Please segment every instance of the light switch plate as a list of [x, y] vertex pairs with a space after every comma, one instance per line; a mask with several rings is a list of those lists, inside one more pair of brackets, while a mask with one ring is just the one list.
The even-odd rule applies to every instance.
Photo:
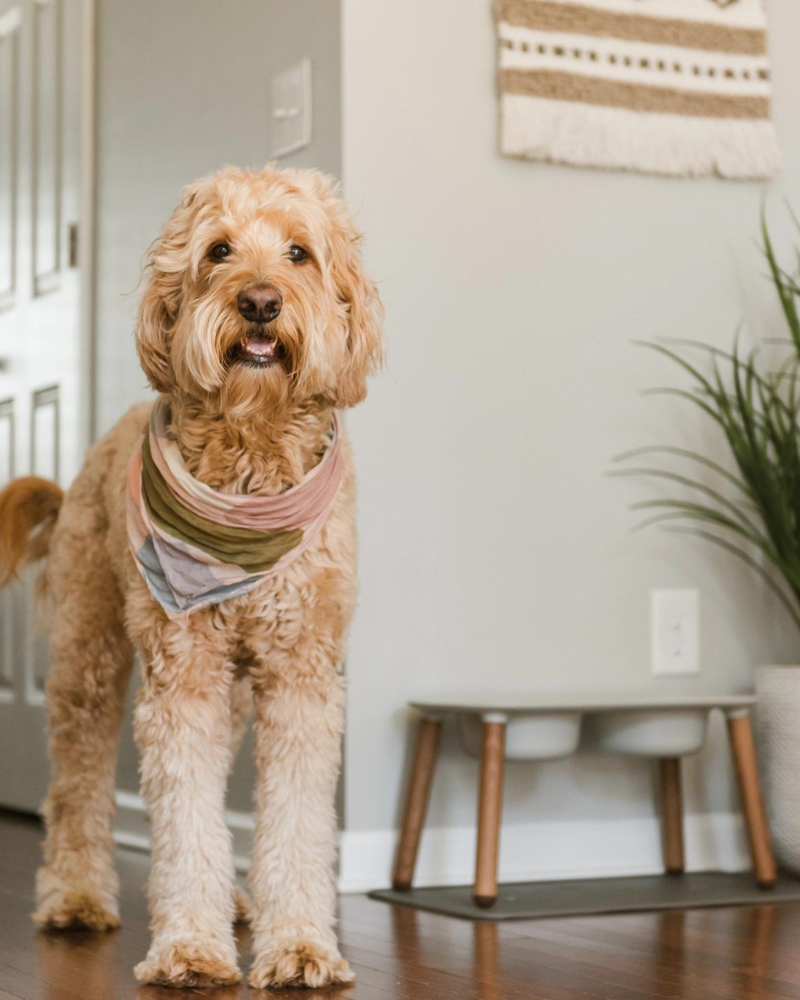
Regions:
[[699, 673], [699, 592], [695, 589], [676, 589], [672, 590], [656, 590], [652, 592], [651, 617], [652, 651], [652, 670], [655, 675], [682, 675]]
[[310, 144], [312, 133], [312, 76], [311, 59], [305, 58], [290, 68], [273, 77], [271, 88], [272, 124], [272, 156], [277, 158], [304, 148]]

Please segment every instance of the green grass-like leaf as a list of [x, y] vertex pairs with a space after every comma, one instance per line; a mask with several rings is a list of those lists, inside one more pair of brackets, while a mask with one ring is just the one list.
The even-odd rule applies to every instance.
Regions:
[[[612, 476], [629, 475], [664, 479], [688, 490], [689, 497], [675, 496], [632, 504], [632, 510], [655, 512], [635, 529], [664, 524], [666, 530], [692, 535], [730, 552], [759, 573], [800, 628], [800, 319], [800, 281], [779, 264], [762, 211], [761, 228], [764, 254], [789, 335], [769, 340], [794, 349], [775, 371], [764, 371], [757, 350], [742, 353], [737, 332], [731, 352], [694, 340], [678, 338], [635, 342], [666, 357], [688, 375], [692, 384], [689, 389], [669, 387], [647, 390], [646, 395], [671, 395], [691, 403], [723, 432], [733, 469], [693, 449], [660, 444], [634, 449], [613, 459], [624, 467], [610, 471]], [[716, 476], [715, 487], [670, 468], [625, 467], [631, 459], [658, 455], [680, 459], [701, 467]], [[688, 357], [687, 352], [700, 350], [706, 358], [705, 366]], [[726, 486], [735, 489], [732, 498], [721, 492]], [[800, 233], [800, 220], [792, 216]]]

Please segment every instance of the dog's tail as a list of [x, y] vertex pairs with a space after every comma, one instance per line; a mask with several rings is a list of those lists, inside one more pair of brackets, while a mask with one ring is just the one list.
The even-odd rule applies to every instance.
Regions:
[[16, 574], [20, 567], [37, 561], [47, 554], [53, 529], [63, 502], [64, 493], [56, 483], [36, 476], [30, 476], [17, 479], [8, 484], [0, 493], [0, 587], [7, 585]]

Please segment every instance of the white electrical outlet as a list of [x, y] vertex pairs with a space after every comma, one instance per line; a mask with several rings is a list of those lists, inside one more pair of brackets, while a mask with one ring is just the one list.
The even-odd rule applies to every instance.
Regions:
[[654, 675], [682, 675], [699, 673], [699, 592], [695, 589], [677, 589], [673, 590], [656, 590], [651, 593], [652, 670]]

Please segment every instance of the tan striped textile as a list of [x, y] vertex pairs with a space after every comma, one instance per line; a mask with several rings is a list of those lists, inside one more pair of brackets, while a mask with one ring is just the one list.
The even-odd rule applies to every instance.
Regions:
[[763, 0], [518, 0], [494, 0], [498, 33], [501, 116], [501, 151], [507, 155], [577, 165], [692, 176], [715, 174], [726, 177], [753, 178], [773, 176], [782, 162], [770, 116], [770, 73], [767, 54], [766, 17]]

